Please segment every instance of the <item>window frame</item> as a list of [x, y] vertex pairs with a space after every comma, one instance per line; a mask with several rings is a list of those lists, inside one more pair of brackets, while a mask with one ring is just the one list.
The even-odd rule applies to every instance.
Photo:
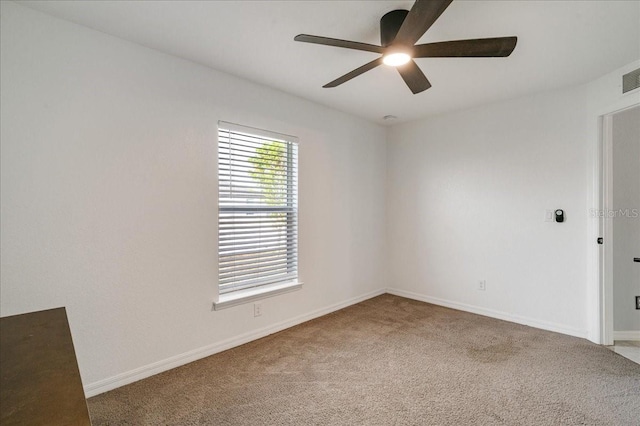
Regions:
[[[217, 182], [218, 196], [217, 237], [218, 271], [217, 283], [218, 297], [213, 309], [217, 310], [284, 293], [297, 290], [303, 288], [299, 277], [298, 258], [298, 229], [298, 161], [299, 145], [297, 137], [256, 128], [223, 121], [218, 121], [217, 154]], [[240, 212], [250, 215], [249, 211], [265, 214], [273, 212], [280, 212], [286, 214], [285, 248], [287, 271], [288, 275], [276, 280], [265, 279], [265, 283], [261, 283], [257, 280], [245, 284], [229, 285], [228, 277], [225, 284], [221, 284], [221, 216]], [[248, 199], [245, 203], [228, 205], [231, 195], [226, 198], [221, 195], [221, 154], [224, 143], [228, 144], [228, 149], [232, 148], [234, 134], [273, 142], [284, 142], [286, 149], [286, 201], [282, 206], [252, 205]], [[229, 163], [229, 183], [235, 177], [233, 167]], [[227, 223], [225, 231], [232, 230]], [[290, 239], [292, 242], [291, 251], [288, 247]], [[231, 163], [229, 151], [228, 160]], [[231, 233], [232, 239], [236, 234]], [[230, 187], [230, 194], [234, 193]], [[246, 162], [249, 163], [248, 155]], [[226, 142], [222, 141], [227, 138]]]

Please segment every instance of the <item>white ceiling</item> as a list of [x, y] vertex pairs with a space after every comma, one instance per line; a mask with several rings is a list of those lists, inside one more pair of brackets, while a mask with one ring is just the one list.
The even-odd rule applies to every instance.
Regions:
[[374, 53], [295, 42], [294, 36], [301, 33], [379, 44], [379, 18], [387, 12], [398, 8], [411, 9], [412, 1], [54, 1], [19, 2], [37, 10], [259, 83], [380, 123], [384, 115], [394, 115], [402, 122], [434, 114], [561, 87], [585, 83], [640, 58], [640, 1], [454, 1], [419, 42], [428, 42], [517, 35], [519, 43], [509, 58], [440, 58], [415, 60], [434, 86], [428, 90], [413, 96], [393, 67], [381, 66], [334, 89], [323, 89], [322, 85], [375, 58]]

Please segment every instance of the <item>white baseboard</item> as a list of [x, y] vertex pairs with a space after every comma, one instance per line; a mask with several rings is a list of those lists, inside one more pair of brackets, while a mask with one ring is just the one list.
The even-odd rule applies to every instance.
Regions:
[[[581, 330], [558, 324], [520, 316], [494, 310], [392, 288], [387, 288], [374, 291], [312, 312], [228, 339], [149, 364], [117, 375], [88, 384], [84, 388], [86, 397], [91, 397], [157, 374], [258, 339], [330, 313], [386, 293], [434, 304], [450, 308], [490, 317], [577, 337], [586, 338], [588, 334], [586, 330]], [[640, 340], [640, 332], [614, 332], [614, 338], [618, 340]]]
[[613, 336], [614, 340], [640, 341], [640, 330], [632, 330], [630, 331], [615, 331], [613, 332]]
[[387, 293], [433, 304], [480, 315], [512, 322], [545, 330], [582, 338], [587, 338], [588, 331], [578, 329], [560, 324], [539, 320], [481, 307], [452, 301], [393, 288], [387, 288]]
[[384, 288], [319, 309], [309, 313], [231, 338], [226, 340], [196, 349], [168, 358], [104, 379], [88, 384], [84, 388], [86, 398], [91, 397], [154, 375], [220, 352], [233, 348], [308, 321], [385, 293]]

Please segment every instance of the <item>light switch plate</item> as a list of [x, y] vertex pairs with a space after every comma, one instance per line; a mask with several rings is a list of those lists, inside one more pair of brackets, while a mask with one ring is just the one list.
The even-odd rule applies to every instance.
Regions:
[[554, 210], [546, 210], [545, 213], [545, 222], [554, 222]]

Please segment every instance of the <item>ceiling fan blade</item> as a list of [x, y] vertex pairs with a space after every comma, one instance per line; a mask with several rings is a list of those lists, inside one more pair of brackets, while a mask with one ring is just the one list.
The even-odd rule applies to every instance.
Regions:
[[382, 57], [379, 58], [364, 65], [354, 70], [323, 86], [325, 88], [330, 88], [335, 87], [344, 83], [372, 69], [382, 64]]
[[449, 5], [454, 0], [417, 0], [406, 17], [399, 30], [393, 42], [395, 44], [401, 44], [409, 46], [413, 46], [433, 24]]
[[398, 71], [407, 85], [414, 94], [419, 93], [431, 87], [431, 85], [427, 78], [414, 61], [412, 60], [407, 63], [407, 64], [397, 67]]
[[505, 57], [510, 55], [513, 51], [517, 42], [517, 37], [508, 37], [477, 39], [462, 40], [415, 45], [413, 53], [413, 57], [425, 58], [428, 57]]
[[332, 46], [337, 47], [346, 48], [364, 51], [368, 51], [382, 54], [385, 49], [381, 46], [345, 40], [331, 38], [318, 36], [303, 34], [295, 36], [294, 40], [297, 41]]

